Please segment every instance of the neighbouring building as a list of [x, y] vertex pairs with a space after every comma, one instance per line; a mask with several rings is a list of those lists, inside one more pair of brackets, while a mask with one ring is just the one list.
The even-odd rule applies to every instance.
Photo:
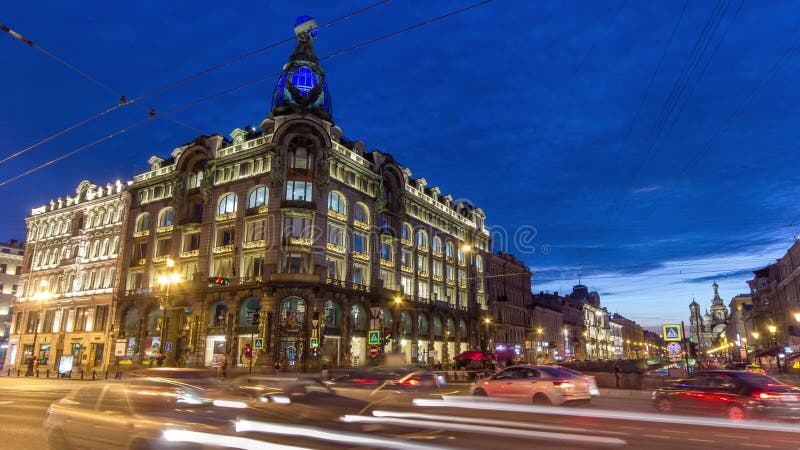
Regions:
[[0, 243], [0, 361], [6, 362], [7, 351], [9, 347], [9, 339], [12, 322], [13, 301], [19, 290], [25, 245], [16, 240], [11, 240], [7, 243]]
[[624, 317], [620, 314], [616, 313], [611, 316], [611, 322], [621, 325], [621, 332], [622, 358], [627, 359], [640, 359], [645, 357], [645, 350], [644, 329], [634, 321]]
[[[485, 270], [490, 241], [482, 209], [457, 200], [403, 166], [389, 153], [368, 149], [363, 142], [349, 140], [334, 123], [330, 91], [308, 32], [296, 29], [299, 41], [276, 84], [269, 116], [256, 127], [235, 128], [228, 139], [220, 135], [202, 136], [173, 150], [169, 155], [149, 158], [150, 170], [134, 177], [121, 261], [123, 268], [114, 335], [125, 350], [124, 364], [166, 359], [166, 363], [213, 367], [225, 358], [233, 364], [279, 365], [290, 371], [306, 367], [362, 365], [378, 360], [385, 351], [399, 352], [410, 363], [450, 362], [457, 353], [479, 346], [480, 323], [488, 314]], [[245, 349], [255, 346], [253, 361], [246, 358]]]
[[489, 313], [491, 319], [490, 328], [491, 340], [494, 350], [499, 351], [512, 348], [518, 356], [525, 357], [526, 341], [530, 342], [532, 333], [530, 313], [531, 287], [531, 277], [532, 273], [526, 265], [512, 254], [500, 252], [486, 254], [485, 260], [486, 266], [486, 279]]
[[6, 363], [18, 367], [30, 365], [37, 359], [41, 369], [65, 371], [75, 368], [87, 370], [106, 368], [111, 357], [111, 326], [114, 313], [114, 288], [117, 284], [120, 271], [120, 250], [125, 230], [129, 200], [126, 184], [120, 182], [97, 185], [84, 180], [77, 187], [74, 194], [52, 200], [46, 205], [33, 209], [26, 222], [28, 232], [25, 256], [22, 265], [21, 287], [14, 305], [14, 318]]

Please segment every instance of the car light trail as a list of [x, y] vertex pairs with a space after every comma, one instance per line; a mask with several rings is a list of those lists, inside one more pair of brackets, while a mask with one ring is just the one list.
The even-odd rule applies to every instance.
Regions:
[[579, 429], [575, 427], [570, 427], [554, 425], [537, 424], [499, 419], [476, 418], [455, 416], [447, 416], [430, 414], [406, 412], [397, 412], [376, 410], [372, 412], [373, 416], [380, 417], [391, 417], [411, 419], [434, 420], [440, 420], [459, 423], [472, 423], [493, 426], [506, 426], [522, 428], [557, 431], [578, 432], [578, 431], [594, 433], [598, 432], [611, 435], [629, 435], [629, 433], [621, 432], [591, 430]]
[[489, 434], [522, 438], [566, 442], [574, 444], [589, 444], [593, 447], [623, 446], [628, 444], [622, 439], [610, 437], [557, 433], [552, 432], [499, 428], [495, 426], [488, 426], [480, 425], [404, 419], [397, 418], [345, 415], [340, 420], [347, 423], [369, 423], [386, 424], [422, 428], [429, 428], [476, 433]]
[[246, 403], [240, 401], [222, 400], [213, 400], [212, 404], [219, 407], [236, 408], [241, 409], [249, 407]]
[[735, 422], [723, 419], [708, 418], [704, 417], [677, 416], [658, 414], [594, 409], [584, 410], [573, 408], [546, 406], [532, 406], [491, 401], [478, 401], [474, 398], [462, 397], [446, 397], [440, 400], [420, 398], [412, 400], [415, 406], [436, 407], [445, 407], [502, 411], [585, 417], [620, 420], [627, 420], [689, 425], [700, 425], [730, 428], [800, 433], [800, 426], [780, 423], [773, 423], [754, 421]]
[[413, 443], [408, 441], [388, 438], [379, 438], [361, 434], [342, 432], [320, 428], [273, 423], [245, 420], [240, 420], [235, 423], [236, 432], [243, 432], [252, 431], [265, 433], [300, 437], [325, 441], [346, 443], [350, 445], [366, 445], [389, 449], [403, 450], [407, 449], [420, 450], [438, 450], [451, 449], [451, 447], [436, 446]]
[[186, 442], [205, 445], [213, 445], [222, 447], [261, 450], [309, 450], [304, 447], [289, 446], [270, 442], [259, 441], [254, 439], [232, 436], [183, 430], [166, 430], [163, 435], [164, 439], [170, 442]]

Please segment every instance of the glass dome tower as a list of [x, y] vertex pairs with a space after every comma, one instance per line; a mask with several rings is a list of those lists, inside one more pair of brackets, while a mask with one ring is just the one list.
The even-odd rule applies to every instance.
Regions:
[[279, 78], [273, 91], [270, 117], [292, 114], [312, 114], [322, 119], [333, 122], [333, 106], [323, 71], [319, 64], [319, 60], [314, 51], [312, 43], [316, 36], [317, 27], [315, 21], [307, 16], [302, 16], [297, 19], [294, 31], [299, 41], [288, 61], [284, 66], [282, 74]]

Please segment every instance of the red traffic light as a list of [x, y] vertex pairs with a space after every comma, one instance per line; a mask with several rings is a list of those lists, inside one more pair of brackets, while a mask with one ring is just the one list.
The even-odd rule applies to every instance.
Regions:
[[252, 358], [253, 354], [253, 349], [251, 345], [247, 345], [246, 347], [245, 345], [244, 351], [245, 357], [250, 358]]

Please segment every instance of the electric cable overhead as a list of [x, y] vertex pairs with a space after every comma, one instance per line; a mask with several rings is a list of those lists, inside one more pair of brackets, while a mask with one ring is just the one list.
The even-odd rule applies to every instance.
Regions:
[[[242, 61], [268, 50], [293, 41], [296, 37], [287, 38], [198, 72], [130, 99], [112, 88], [38, 46], [28, 39], [4, 25], [0, 24], [0, 30], [5, 31], [15, 38], [53, 58], [90, 81], [119, 96], [119, 103], [79, 121], [20, 150], [0, 160], [0, 164], [4, 163], [48, 142], [125, 106], [136, 103], [146, 98], [174, 88], [182, 84]], [[381, 0], [373, 4], [344, 15], [318, 26], [321, 29], [351, 18], [376, 7], [390, 2], [392, 0]], [[202, 131], [181, 123], [165, 116], [166, 119], [190, 128], [194, 131], [206, 134]], [[158, 116], [164, 117], [164, 113]]]
[[[255, 85], [270, 79], [278, 78], [280, 72], [272, 75], [254, 80], [237, 86], [170, 109], [164, 112], [152, 114], [150, 118], [136, 122], [128, 126], [107, 135], [97, 140], [64, 154], [33, 168], [0, 182], [0, 187], [5, 185], [69, 157], [86, 150], [98, 144], [141, 125], [153, 118], [160, 117], [195, 105], [203, 102], [235, 92], [241, 89]], [[495, 0], [483, 0], [469, 5], [398, 30], [330, 54], [319, 59], [320, 62], [329, 59], [340, 56], [390, 38], [422, 27], [468, 11], [487, 4]]]

